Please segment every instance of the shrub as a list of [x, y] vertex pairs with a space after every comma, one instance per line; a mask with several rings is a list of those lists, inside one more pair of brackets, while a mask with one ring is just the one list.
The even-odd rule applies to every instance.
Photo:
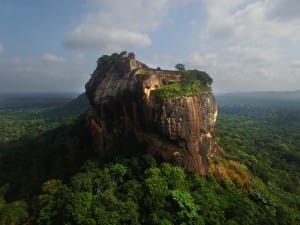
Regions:
[[192, 96], [196, 95], [201, 91], [210, 91], [210, 88], [205, 86], [199, 81], [181, 81], [176, 83], [164, 86], [155, 90], [151, 92], [156, 100], [160, 102], [163, 102], [171, 98], [178, 96]]

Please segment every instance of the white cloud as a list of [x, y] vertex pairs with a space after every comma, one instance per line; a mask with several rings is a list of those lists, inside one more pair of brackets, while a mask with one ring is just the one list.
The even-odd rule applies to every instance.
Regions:
[[4, 46], [2, 42], [0, 42], [0, 55], [3, 51], [4, 53]]
[[[153, 1], [143, 0], [123, 0], [119, 1], [109, 0], [86, 0], [91, 10], [84, 18], [80, 24], [68, 33], [64, 43], [65, 46], [71, 48], [85, 48], [108, 51], [132, 48], [147, 47], [151, 45], [150, 33], [166, 22], [165, 20], [170, 8], [174, 1], [168, 0], [157, 0]], [[190, 0], [176, 0], [177, 3], [185, 4]]]
[[298, 60], [294, 60], [290, 62], [290, 66], [294, 68], [300, 68], [300, 59]]
[[217, 61], [217, 65], [206, 63], [208, 66], [207, 71], [213, 76], [216, 89], [220, 91], [267, 90], [277, 89], [278, 90], [297, 89], [297, 82], [291, 82], [291, 80], [300, 81], [300, 76], [298, 68], [299, 62], [296, 57], [300, 49], [299, 43], [300, 37], [300, 0], [228, 0], [224, 1], [214, 0], [202, 0], [203, 4], [206, 9], [207, 17], [204, 22], [204, 26], [200, 27], [200, 40], [198, 44], [197, 52], [201, 52], [204, 55], [208, 55], [213, 51]]
[[190, 67], [195, 68], [201, 69], [204, 68], [211, 67], [215, 67], [217, 64], [217, 55], [215, 54], [202, 54], [197, 52], [193, 52], [195, 53], [190, 54], [187, 59], [185, 63]]
[[225, 3], [223, 4], [215, 0], [208, 1], [206, 0], [206, 3], [208, 14], [207, 30], [208, 38], [222, 39], [227, 42], [234, 42], [238, 41], [242, 43], [247, 44], [255, 42], [256, 45], [262, 44], [264, 45], [278, 41], [285, 38], [292, 39], [290, 38], [299, 39], [300, 37], [300, 33], [298, 32], [300, 28], [299, 21], [297, 21], [286, 23], [282, 21], [274, 20], [266, 16], [270, 13], [269, 1], [259, 1], [237, 0], [221, 1]]
[[[188, 68], [194, 68], [207, 71], [214, 79], [214, 87], [219, 91], [229, 91], [285, 89], [299, 89], [300, 77], [300, 64], [299, 60], [300, 44], [300, 0], [154, 0], [86, 0], [86, 12], [82, 15], [78, 14], [79, 23], [66, 33], [63, 46], [73, 49], [81, 49], [68, 58], [53, 54], [47, 54], [34, 58], [8, 60], [4, 65], [5, 56], [1, 55], [0, 64], [0, 73], [7, 77], [14, 77], [16, 82], [29, 84], [30, 79], [42, 82], [41, 88], [47, 86], [47, 81], [54, 91], [58, 85], [68, 87], [69, 83], [73, 85], [80, 80], [79, 86], [87, 81], [88, 77], [79, 75], [80, 69], [93, 66], [88, 61], [93, 57], [98, 57], [99, 51], [103, 54], [124, 50], [135, 51], [149, 66], [173, 69], [175, 64], [182, 63]], [[8, 88], [3, 79], [1, 79], [0, 88]], [[80, 75], [89, 75], [88, 70]], [[0, 54], [4, 45], [0, 43]], [[85, 51], [93, 48], [95, 52]], [[72, 80], [73, 75], [78, 78]], [[138, 48], [149, 48], [144, 50]], [[52, 52], [47, 50], [43, 52]]]
[[83, 25], [77, 28], [70, 33], [65, 43], [66, 47], [77, 49], [84, 49], [84, 48], [112, 50], [119, 50], [125, 48], [142, 47], [146, 47], [150, 45], [151, 41], [150, 37], [146, 34], [125, 30], [110, 28], [96, 27], [92, 28], [92, 27]]
[[228, 47], [228, 52], [235, 55], [239, 58], [240, 62], [253, 63], [257, 63], [273, 62], [279, 59], [280, 58], [280, 54], [274, 49], [268, 49], [246, 46], [248, 47], [242, 46], [244, 47], [238, 46]]
[[181, 63], [185, 65], [187, 70], [188, 69], [198, 69], [202, 70], [211, 67], [215, 67], [217, 64], [217, 55], [215, 54], [210, 53], [206, 54], [202, 54], [198, 52], [194, 52], [185, 57], [168, 54], [158, 54], [152, 55], [152, 56], [147, 64], [151, 67], [155, 68], [159, 66], [163, 69], [175, 69], [174, 67], [177, 63]]
[[299, 20], [300, 18], [300, 13], [299, 15], [300, 9], [300, 1], [298, 0], [274, 0], [270, 1], [270, 0], [267, 2], [268, 6], [268, 13], [267, 15], [271, 18], [283, 21]]
[[53, 54], [47, 53], [49, 54], [44, 54], [41, 58], [42, 61], [48, 63], [56, 63], [58, 64], [65, 63], [65, 61], [64, 57], [55, 55]]
[[172, 70], [177, 63], [183, 63], [182, 58], [179, 57], [171, 54], [154, 54], [145, 62], [149, 67], [154, 68], [160, 67], [162, 69], [168, 69]]
[[73, 61], [76, 62], [74, 63], [78, 65], [82, 65], [86, 64], [86, 56], [84, 54], [80, 53], [79, 53], [75, 55], [73, 59]]

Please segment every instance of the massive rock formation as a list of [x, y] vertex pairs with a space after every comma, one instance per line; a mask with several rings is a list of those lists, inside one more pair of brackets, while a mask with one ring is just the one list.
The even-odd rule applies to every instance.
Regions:
[[209, 88], [202, 88], [198, 86], [190, 91], [176, 89], [177, 85], [193, 85], [193, 83], [183, 83], [184, 77], [180, 72], [157, 69], [152, 69], [135, 59], [133, 55], [121, 56], [116, 54], [109, 57], [105, 55], [99, 59], [97, 67], [86, 85], [86, 92], [92, 107], [88, 117], [94, 148], [101, 152], [106, 151], [117, 141], [125, 141], [130, 138], [135, 140], [139, 143], [144, 144], [149, 152], [161, 155], [166, 159], [170, 159], [189, 170], [195, 170], [202, 174], [207, 174], [210, 156], [217, 152], [214, 135], [214, 127], [217, 115], [217, 109], [215, 99]]

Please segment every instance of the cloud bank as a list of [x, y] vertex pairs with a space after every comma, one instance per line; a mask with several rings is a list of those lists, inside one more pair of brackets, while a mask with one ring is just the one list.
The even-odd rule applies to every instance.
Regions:
[[107, 51], [113, 51], [121, 49], [129, 49], [134, 48], [147, 47], [151, 45], [152, 41], [150, 37], [150, 33], [160, 26], [164, 21], [169, 11], [171, 0], [158, 0], [154, 1], [142, 0], [123, 0], [119, 1], [103, 0], [88, 0], [88, 5], [91, 11], [85, 15], [81, 23], [69, 32], [64, 42], [64, 45], [69, 48], [78, 49], [88, 48], [93, 49], [103, 49]]
[[199, 31], [200, 43], [203, 46], [211, 46], [207, 48], [199, 47], [199, 51], [206, 54], [210, 53], [216, 55], [218, 60], [214, 67], [210, 66], [208, 69], [213, 74], [215, 82], [215, 89], [222, 91], [238, 91], [267, 90], [278, 89], [276, 90], [296, 89], [300, 87], [296, 84], [300, 82], [300, 75], [295, 71], [295, 67], [290, 67], [291, 63], [295, 64], [298, 60], [300, 48], [299, 44], [300, 36], [300, 1], [296, 0], [231, 0], [224, 1], [212, 0], [204, 0], [203, 2], [207, 12], [207, 16], [204, 28]]
[[41, 58], [42, 61], [48, 63], [59, 63], [57, 64], [65, 63], [65, 61], [64, 57], [55, 55], [54, 54], [46, 53], [48, 54], [44, 54]]
[[[15, 90], [14, 83], [19, 83], [18, 89], [28, 83], [26, 90], [39, 88], [56, 91], [57, 88], [69, 90], [69, 85], [82, 87], [78, 90], [83, 90], [83, 85], [88, 78], [83, 76], [90, 74], [94, 68], [96, 59], [102, 54], [109, 54], [123, 50], [134, 51], [137, 57], [150, 66], [173, 69], [175, 64], [182, 63], [188, 68], [193, 68], [207, 71], [214, 79], [213, 87], [215, 91], [220, 92], [268, 90], [288, 90], [299, 89], [300, 77], [300, 0], [157, 0], [153, 1], [145, 0], [85, 0], [82, 6], [74, 2], [78, 11], [70, 11], [68, 17], [71, 22], [65, 26], [60, 27], [60, 35], [56, 33], [42, 43], [32, 43], [24, 39], [2, 37], [1, 41], [5, 40], [5, 55], [4, 46], [0, 41], [0, 91], [6, 89]], [[30, 85], [29, 79], [39, 81], [41, 85]], [[59, 23], [61, 20], [52, 15], [49, 20]], [[29, 24], [23, 24], [20, 19], [18, 24], [12, 24], [17, 28]], [[3, 35], [15, 31], [10, 29], [0, 31]], [[28, 43], [27, 51], [21, 50], [24, 45], [22, 41]], [[58, 38], [56, 50], [53, 43], [54, 37]], [[16, 6], [20, 3], [10, 3]], [[34, 49], [32, 54], [29, 49]], [[64, 13], [63, 18], [67, 17]], [[13, 36], [18, 37], [17, 33]]]

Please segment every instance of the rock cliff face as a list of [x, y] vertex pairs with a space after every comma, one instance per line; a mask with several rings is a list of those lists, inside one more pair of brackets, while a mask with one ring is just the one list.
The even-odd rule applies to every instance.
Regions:
[[132, 57], [121, 57], [114, 61], [103, 59], [103, 62], [99, 62], [97, 67], [86, 85], [86, 92], [93, 109], [89, 112], [88, 119], [95, 150], [100, 151], [107, 151], [110, 146], [117, 141], [125, 141], [130, 138], [134, 138], [139, 143], [144, 144], [149, 152], [163, 156], [165, 159], [169, 159], [183, 166], [188, 170], [195, 170], [202, 174], [206, 174], [208, 169], [209, 161], [210, 156], [217, 153], [214, 135], [214, 127], [217, 115], [217, 109], [215, 99], [211, 92], [207, 90], [199, 90], [195, 92], [171, 95], [167, 98], [159, 98], [156, 92], [166, 87], [169, 87], [183, 80], [182, 74], [176, 71], [156, 70], [150, 68], [135, 59]]

